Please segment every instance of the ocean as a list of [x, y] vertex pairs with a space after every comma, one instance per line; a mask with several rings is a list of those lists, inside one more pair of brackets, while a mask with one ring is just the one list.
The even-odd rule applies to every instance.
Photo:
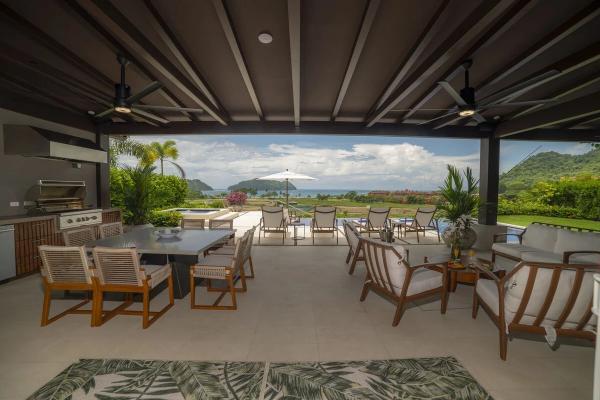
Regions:
[[[345, 189], [298, 189], [294, 190], [289, 190], [289, 197], [315, 197], [319, 194], [323, 195], [338, 196], [353, 191], [360, 195], [364, 195], [368, 194], [372, 190]], [[214, 196], [218, 195], [222, 193], [229, 193], [228, 189], [217, 189], [213, 190], [209, 190], [203, 191], [203, 194], [210, 196]], [[256, 197], [260, 197], [260, 195], [266, 193], [266, 191], [258, 191]], [[284, 190], [279, 192], [283, 195], [286, 195]]]

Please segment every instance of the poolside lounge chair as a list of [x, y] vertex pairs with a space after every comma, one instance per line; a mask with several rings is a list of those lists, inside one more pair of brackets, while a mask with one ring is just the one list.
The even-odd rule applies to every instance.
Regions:
[[[92, 270], [89, 265], [87, 255], [84, 247], [46, 246], [39, 246], [39, 252], [42, 262], [42, 274], [44, 285], [44, 300], [41, 321], [41, 326], [45, 326], [68, 314], [90, 314], [91, 320], [90, 325], [95, 327], [95, 315], [93, 310], [83, 310], [80, 308], [90, 302], [90, 294], [94, 297], [96, 296]], [[88, 295], [85, 300], [66, 310], [52, 317], [49, 316], [52, 298], [52, 291], [61, 290], [86, 291]]]
[[364, 261], [364, 257], [362, 253], [361, 244], [360, 240], [361, 236], [356, 227], [352, 222], [345, 221], [343, 225], [345, 234], [349, 248], [348, 254], [346, 258], [346, 264], [350, 263], [350, 267], [348, 272], [351, 276], [356, 268], [356, 263], [360, 261]]
[[366, 220], [355, 221], [355, 223], [361, 233], [366, 232], [370, 238], [371, 232], [377, 232], [387, 226], [390, 209], [389, 207], [385, 208], [378, 208], [370, 207]]
[[[148, 327], [173, 306], [174, 302], [172, 271], [170, 265], [140, 265], [138, 254], [135, 249], [130, 249], [95, 247], [92, 251], [96, 268], [97, 303], [95, 308], [97, 325], [101, 325], [116, 315], [141, 315], [144, 329]], [[166, 280], [169, 292], [169, 303], [158, 312], [150, 311], [150, 290]], [[125, 293], [128, 295], [123, 303], [114, 309], [105, 313], [103, 309], [103, 292]], [[135, 293], [141, 293], [143, 301], [143, 311], [136, 311], [126, 309], [133, 303], [131, 295]]]
[[440, 242], [440, 235], [438, 223], [434, 217], [438, 207], [422, 208], [419, 207], [416, 212], [414, 217], [410, 223], [406, 217], [404, 221], [399, 223], [394, 223], [394, 226], [398, 228], [399, 237], [402, 237], [402, 230], [404, 230], [404, 238], [410, 232], [416, 232], [417, 240], [419, 244], [419, 232], [423, 233], [424, 238], [427, 230], [437, 232], [438, 242]]
[[313, 217], [311, 221], [310, 227], [312, 238], [312, 242], [314, 246], [315, 240], [315, 233], [330, 233], [335, 236], [337, 235], [336, 239], [336, 243], [339, 243], [339, 232], [337, 228], [336, 207], [328, 206], [314, 206], [314, 212]]
[[123, 226], [121, 222], [113, 222], [115, 223], [111, 223], [101, 224], [99, 227], [99, 235], [101, 239], [102, 239], [115, 236], [119, 236], [123, 234]]
[[361, 302], [365, 300], [370, 290], [374, 291], [396, 304], [396, 310], [393, 320], [392, 326], [397, 326], [403, 314], [406, 304], [416, 300], [441, 294], [441, 313], [445, 315], [448, 298], [448, 279], [447, 264], [430, 264], [410, 265], [393, 245], [371, 239], [361, 238], [361, 245], [367, 269], [367, 274], [360, 299]]
[[486, 269], [479, 268], [474, 292], [472, 317], [476, 318], [480, 304], [498, 328], [500, 344], [500, 358], [506, 361], [508, 339], [508, 335], [515, 332], [521, 332], [547, 335], [546, 325], [556, 332], [557, 337], [568, 336], [587, 339], [594, 341], [596, 336], [597, 317], [593, 316], [592, 310], [593, 284], [593, 274], [600, 272], [600, 265], [553, 264], [523, 261], [501, 279]]
[[69, 230], [63, 232], [63, 239], [65, 246], [74, 247], [83, 246], [88, 243], [96, 240], [96, 236], [94, 230], [90, 227], [86, 227], [84, 228]]
[[[190, 305], [192, 309], [221, 310], [237, 310], [236, 291], [247, 291], [243, 266], [243, 255], [249, 236], [248, 231], [241, 239], [236, 242], [233, 255], [210, 255], [199, 258], [197, 265], [190, 266]], [[221, 293], [212, 305], [196, 303], [196, 285], [195, 278], [204, 278], [207, 282], [207, 287], [208, 291], [217, 291]], [[216, 280], [225, 281], [228, 286], [224, 289], [213, 288], [211, 280]], [[231, 294], [232, 304], [223, 306], [219, 305], [226, 293]], [[235, 288], [236, 280], [242, 281], [242, 288]]]
[[282, 244], [284, 244], [287, 231], [287, 217], [284, 211], [284, 208], [279, 206], [264, 206], [261, 208], [262, 212], [262, 217], [260, 221], [259, 228], [259, 244], [260, 242], [260, 232], [263, 232], [265, 238], [267, 233], [282, 233]]
[[[246, 274], [244, 269], [245, 277], [251, 279], [255, 277], [254, 272], [252, 255], [252, 251], [254, 234], [256, 230], [257, 226], [254, 226], [246, 232], [248, 239], [243, 254], [243, 260], [242, 264], [245, 269], [246, 262], [249, 264], [250, 272], [249, 274]], [[235, 252], [235, 244], [231, 245], [228, 244], [221, 247], [210, 253], [216, 255], [228, 255], [232, 256]]]

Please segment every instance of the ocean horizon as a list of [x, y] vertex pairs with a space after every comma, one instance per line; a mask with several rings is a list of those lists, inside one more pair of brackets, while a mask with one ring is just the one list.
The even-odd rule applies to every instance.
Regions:
[[[349, 192], [353, 191], [360, 195], [365, 195], [374, 190], [348, 189], [296, 189], [292, 190], [289, 190], [289, 197], [315, 197], [319, 194], [324, 195], [336, 196], [345, 194]], [[214, 195], [218, 195], [222, 193], [229, 193], [229, 189], [216, 189], [212, 190], [206, 190], [202, 191], [202, 193], [209, 196]], [[271, 191], [258, 190], [256, 196], [260, 196], [260, 195]], [[285, 189], [277, 192], [285, 195]]]

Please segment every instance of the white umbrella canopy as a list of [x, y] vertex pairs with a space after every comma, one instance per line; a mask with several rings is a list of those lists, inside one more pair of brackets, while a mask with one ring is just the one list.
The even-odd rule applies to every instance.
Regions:
[[295, 173], [290, 171], [286, 169], [286, 171], [281, 172], [258, 178], [258, 180], [269, 180], [286, 181], [286, 208], [289, 202], [288, 186], [289, 180], [316, 180], [318, 179], [307, 175]]

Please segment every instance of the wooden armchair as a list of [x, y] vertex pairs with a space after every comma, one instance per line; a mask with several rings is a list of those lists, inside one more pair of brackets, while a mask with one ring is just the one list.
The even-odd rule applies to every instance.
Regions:
[[385, 228], [388, 224], [388, 218], [390, 211], [390, 207], [384, 208], [376, 208], [370, 207], [368, 213], [366, 220], [355, 221], [355, 224], [361, 233], [366, 232], [370, 238], [371, 232], [377, 232], [380, 230]]
[[[588, 339], [594, 341], [595, 337], [596, 318], [592, 316], [593, 273], [600, 272], [600, 265], [578, 265], [520, 262], [515, 268], [502, 278], [484, 269], [479, 268], [474, 292], [472, 317], [476, 318], [479, 306], [481, 305], [499, 329], [500, 354], [501, 360], [506, 360], [508, 339], [508, 335], [514, 332], [522, 332], [546, 335], [547, 327], [554, 330], [558, 336], [568, 336]], [[484, 276], [489, 279], [478, 279]]]
[[433, 231], [437, 232], [438, 242], [440, 242], [440, 235], [438, 223], [434, 216], [437, 210], [436, 206], [431, 208], [418, 208], [412, 221], [408, 222], [408, 218], [404, 218], [404, 221], [397, 225], [401, 236], [403, 230], [405, 238], [408, 232], [415, 232], [417, 237], [417, 241], [419, 244], [419, 232], [423, 233], [424, 238], [426, 231]]
[[[96, 325], [94, 310], [85, 310], [80, 308], [90, 302], [90, 297], [96, 299], [96, 293], [93, 278], [93, 271], [90, 267], [85, 249], [84, 247], [45, 246], [39, 246], [39, 251], [42, 262], [42, 274], [44, 285], [44, 298], [41, 322], [41, 326], [45, 326], [68, 314], [87, 314], [91, 315], [91, 327]], [[87, 298], [83, 301], [68, 309], [52, 317], [49, 316], [52, 298], [51, 298], [53, 290], [58, 290], [83, 291], [87, 292]]]
[[441, 295], [441, 313], [445, 315], [448, 298], [448, 275], [447, 263], [429, 263], [413, 266], [408, 263], [393, 245], [370, 239], [361, 238], [361, 245], [367, 269], [367, 275], [363, 287], [360, 301], [364, 301], [370, 290], [373, 290], [396, 305], [396, 310], [393, 320], [392, 326], [397, 326], [403, 314], [406, 304], [419, 299]]
[[333, 235], [337, 234], [336, 243], [339, 243], [339, 232], [337, 228], [336, 207], [328, 206], [315, 206], [313, 217], [311, 221], [310, 227], [312, 238], [312, 242], [314, 246], [315, 240], [315, 233], [329, 233]]
[[[95, 307], [97, 326], [101, 325], [111, 319], [116, 315], [141, 315], [144, 329], [148, 327], [174, 305], [172, 270], [170, 265], [140, 265], [138, 254], [135, 249], [124, 249], [95, 247], [92, 251], [96, 268], [97, 303]], [[166, 280], [169, 292], [169, 303], [159, 311], [150, 311], [150, 290]], [[119, 306], [112, 310], [105, 313], [103, 309], [103, 292], [115, 292], [127, 294], [126, 300]], [[133, 302], [131, 294], [142, 294], [143, 307], [142, 311], [127, 310]]]
[[345, 221], [343, 225], [346, 238], [349, 246], [349, 250], [346, 259], [346, 264], [350, 263], [350, 267], [348, 272], [351, 276], [356, 268], [356, 263], [360, 261], [364, 261], [364, 257], [362, 253], [362, 244], [360, 240], [361, 236], [354, 224], [347, 221]]
[[[237, 310], [237, 305], [236, 292], [244, 292], [247, 290], [243, 265], [243, 254], [249, 238], [248, 231], [244, 236], [235, 243], [234, 255], [211, 255], [205, 256], [199, 259], [197, 264], [190, 266], [190, 305], [192, 309], [219, 310]], [[222, 292], [212, 304], [196, 304], [196, 278], [201, 278], [207, 281], [207, 290]], [[225, 281], [227, 285], [226, 289], [213, 288], [211, 282], [213, 280]], [[231, 295], [232, 305], [220, 305], [221, 301], [228, 292]], [[242, 282], [242, 288], [236, 288], [235, 285], [238, 280]]]
[[287, 233], [287, 220], [286, 216], [284, 212], [284, 208], [279, 206], [264, 206], [261, 208], [262, 212], [262, 217], [260, 221], [259, 228], [259, 245], [260, 243], [260, 232], [263, 232], [265, 238], [267, 233], [282, 233], [282, 244], [286, 243], [285, 242], [285, 238]]
[[121, 222], [113, 222], [115, 223], [111, 223], [101, 224], [99, 227], [99, 235], [101, 239], [102, 239], [115, 236], [119, 236], [123, 234], [123, 226]]
[[[257, 226], [253, 226], [252, 228], [246, 231], [247, 239], [246, 245], [244, 249], [243, 256], [243, 260], [242, 264], [244, 268], [247, 262], [249, 265], [250, 271], [249, 275], [245, 273], [245, 278], [249, 279], [253, 279], [255, 277], [254, 272], [253, 261], [252, 256], [253, 240], [254, 236]], [[235, 244], [231, 245], [225, 245], [209, 253], [215, 255], [228, 255], [233, 256], [235, 252]]]

